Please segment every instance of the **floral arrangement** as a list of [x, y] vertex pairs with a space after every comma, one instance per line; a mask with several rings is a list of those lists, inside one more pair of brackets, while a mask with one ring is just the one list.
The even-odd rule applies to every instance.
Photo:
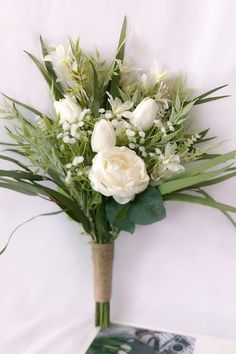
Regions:
[[[111, 61], [103, 60], [98, 52], [94, 55], [86, 54], [81, 48], [79, 42], [70, 40], [68, 46], [60, 45], [53, 49], [47, 47], [40, 36], [43, 61], [38, 60], [33, 54], [27, 53], [39, 69], [48, 84], [55, 110], [51, 116], [43, 113], [32, 107], [6, 96], [1, 109], [2, 119], [13, 120], [12, 125], [8, 124], [5, 128], [13, 143], [1, 142], [8, 154], [0, 155], [1, 159], [6, 160], [16, 165], [16, 169], [0, 170], [0, 187], [6, 188], [29, 195], [41, 197], [55, 203], [73, 220], [80, 224], [91, 239], [94, 269], [94, 286], [96, 305], [96, 325], [106, 328], [109, 324], [109, 306], [111, 295], [112, 264], [114, 251], [114, 241], [122, 230], [133, 233], [136, 225], [147, 225], [161, 220], [166, 217], [165, 205], [167, 201], [178, 201], [196, 203], [219, 209], [236, 225], [229, 212], [236, 212], [236, 208], [214, 200], [203, 188], [226, 180], [236, 175], [236, 168], [231, 165], [236, 155], [236, 150], [223, 154], [209, 154], [209, 148], [204, 143], [214, 138], [208, 136], [209, 129], [199, 132], [190, 132], [188, 122], [194, 106], [225, 97], [211, 95], [226, 85], [218, 87], [193, 99], [191, 90], [185, 88], [184, 81], [179, 77], [168, 77], [167, 73], [154, 68], [148, 73], [133, 67], [124, 60], [124, 53], [126, 37], [126, 19], [124, 19], [116, 54]], [[14, 154], [19, 157], [13, 158], [10, 154]]]

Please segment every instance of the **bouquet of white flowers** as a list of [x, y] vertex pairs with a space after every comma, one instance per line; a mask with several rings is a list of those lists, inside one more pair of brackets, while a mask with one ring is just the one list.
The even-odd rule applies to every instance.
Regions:
[[[120, 231], [134, 232], [136, 224], [148, 225], [166, 217], [165, 203], [170, 200], [196, 203], [219, 209], [236, 225], [229, 212], [236, 212], [236, 208], [214, 200], [203, 188], [236, 176], [236, 168], [231, 164], [221, 164], [235, 158], [236, 150], [223, 154], [209, 154], [209, 147], [202, 144], [213, 138], [207, 136], [209, 129], [195, 133], [188, 131], [186, 123], [194, 106], [222, 98], [227, 96], [210, 96], [215, 92], [225, 86], [218, 87], [195, 98], [191, 97], [192, 92], [184, 87], [184, 82], [178, 77], [167, 77], [166, 73], [156, 69], [146, 73], [140, 69], [135, 69], [124, 61], [124, 52], [126, 37], [126, 18], [122, 28], [116, 55], [110, 62], [101, 59], [98, 52], [94, 56], [84, 52], [77, 41], [70, 40], [67, 46], [60, 45], [54, 49], [48, 48], [40, 37], [44, 62], [40, 61], [31, 54], [27, 53], [39, 69], [49, 86], [55, 110], [51, 116], [45, 114], [32, 107], [6, 96], [1, 109], [2, 118], [14, 120], [12, 126], [6, 125], [7, 134], [15, 141], [11, 143], [2, 142], [6, 151], [19, 157], [15, 158], [5, 154], [0, 157], [16, 165], [16, 169], [0, 170], [0, 187], [6, 188], [29, 195], [41, 197], [55, 203], [73, 220], [79, 223], [91, 238], [94, 269], [94, 292], [96, 304], [96, 325], [106, 328], [109, 324], [109, 305], [111, 294], [112, 265], [114, 250], [114, 242]], [[189, 167], [188, 162], [199, 161]], [[25, 117], [25, 111], [29, 112], [32, 116]], [[23, 114], [19, 107], [24, 107]]]

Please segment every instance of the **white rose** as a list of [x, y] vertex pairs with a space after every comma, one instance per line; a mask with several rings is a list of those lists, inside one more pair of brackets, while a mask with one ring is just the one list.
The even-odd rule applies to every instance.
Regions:
[[110, 122], [104, 119], [102, 119], [95, 123], [93, 132], [91, 138], [91, 146], [93, 151], [95, 152], [99, 152], [103, 150], [105, 150], [115, 146], [116, 142], [116, 135], [112, 125]]
[[74, 123], [77, 119], [80, 119], [80, 114], [81, 116], [82, 110], [81, 108], [71, 97], [67, 96], [65, 97], [67, 98], [61, 99], [58, 101], [54, 101], [54, 106], [57, 114], [60, 115], [60, 124], [62, 124], [65, 122], [69, 122], [70, 124]]
[[154, 99], [149, 98], [145, 98], [135, 109], [132, 114], [131, 121], [133, 125], [142, 130], [145, 131], [151, 128], [154, 123], [159, 108], [157, 104]]
[[114, 147], [107, 150], [100, 151], [94, 158], [92, 162], [92, 166], [89, 173], [89, 177], [93, 189], [106, 196], [112, 196], [119, 204], [125, 204], [134, 198], [135, 194], [139, 193], [145, 190], [149, 183], [149, 178], [144, 161], [133, 151], [126, 147]]

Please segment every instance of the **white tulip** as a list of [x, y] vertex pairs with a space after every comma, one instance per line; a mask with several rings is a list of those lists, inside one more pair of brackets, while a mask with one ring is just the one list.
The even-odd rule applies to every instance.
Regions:
[[114, 147], [107, 150], [104, 150], [97, 153], [92, 162], [92, 166], [89, 173], [89, 178], [93, 189], [106, 196], [112, 196], [119, 204], [125, 204], [134, 198], [136, 194], [145, 190], [149, 183], [149, 178], [144, 161], [133, 151], [126, 147]]
[[110, 122], [104, 119], [101, 119], [95, 124], [91, 139], [91, 145], [92, 149], [94, 152], [98, 152], [114, 147], [116, 143], [116, 135], [112, 125]]
[[67, 94], [66, 98], [62, 99], [58, 101], [54, 101], [54, 107], [55, 109], [57, 114], [60, 115], [60, 124], [67, 122], [71, 124], [75, 122], [76, 120], [80, 120], [81, 115], [82, 111], [81, 107], [69, 96]]
[[157, 114], [159, 108], [157, 104], [154, 99], [149, 98], [145, 98], [135, 109], [132, 114], [131, 121], [132, 124], [139, 129], [143, 130], [141, 131], [146, 131], [152, 127]]

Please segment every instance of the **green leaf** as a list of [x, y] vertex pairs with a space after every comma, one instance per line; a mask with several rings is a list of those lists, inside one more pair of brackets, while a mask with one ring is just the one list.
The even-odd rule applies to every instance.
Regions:
[[12, 231], [6, 244], [2, 250], [1, 248], [0, 255], [2, 255], [4, 253], [8, 246], [15, 232], [24, 225], [34, 220], [39, 217], [48, 216], [56, 215], [61, 213], [64, 211], [62, 210], [59, 211], [47, 213], [44, 213], [33, 217], [25, 221], [19, 225]]
[[223, 182], [223, 181], [227, 180], [236, 176], [236, 172], [232, 172], [234, 173], [228, 173], [220, 177], [212, 179], [212, 180], [200, 183], [194, 186], [199, 187], [204, 187], [212, 185]]
[[98, 75], [93, 63], [91, 60], [91, 64], [93, 71], [93, 95], [92, 110], [96, 118], [99, 114], [100, 102], [100, 91], [99, 84]]
[[19, 101], [12, 98], [3, 93], [1, 93], [4, 97], [16, 104], [20, 106], [37, 115], [41, 117], [42, 117], [42, 113], [36, 109]]
[[36, 186], [43, 192], [48, 194], [54, 202], [58, 205], [63, 209], [67, 209], [67, 214], [74, 220], [82, 224], [84, 228], [85, 231], [89, 234], [91, 233], [91, 229], [89, 220], [77, 202], [61, 193], [55, 190], [41, 185], [35, 182], [34, 181], [34, 186]]
[[[211, 201], [216, 202], [207, 192], [199, 188], [197, 191], [198, 192], [203, 195], [206, 199]], [[235, 227], [236, 227], [236, 223], [234, 219], [227, 213], [229, 212], [219, 209], [229, 220], [233, 225]]]
[[134, 200], [131, 204], [131, 206], [128, 212], [128, 218], [132, 220], [136, 224], [142, 225], [146, 225], [151, 224], [160, 220], [166, 217], [166, 212], [163, 203], [161, 194], [158, 189], [150, 185], [144, 192], [137, 194]]
[[167, 194], [174, 192], [178, 190], [189, 188], [199, 184], [200, 183], [211, 180], [212, 179], [220, 174], [225, 172], [230, 167], [226, 166], [225, 168], [219, 169], [214, 171], [196, 175], [179, 179], [167, 182], [162, 183], [159, 187], [159, 189], [162, 195]]
[[186, 169], [184, 172], [180, 173], [169, 180], [172, 180], [170, 181], [180, 179], [187, 177], [194, 176], [217, 165], [233, 159], [236, 157], [236, 150], [233, 150], [228, 153], [224, 154], [216, 155], [215, 157], [211, 158], [208, 160], [198, 164], [194, 167], [189, 169]]
[[14, 181], [1, 178], [0, 187], [14, 191], [24, 194], [32, 196], [36, 196], [41, 195], [48, 196], [48, 194], [40, 190], [35, 186], [29, 183], [22, 181]]
[[[119, 60], [123, 62], [124, 56], [125, 47], [126, 33], [127, 20], [125, 15], [122, 27], [119, 40], [117, 51], [116, 55], [115, 60]], [[108, 90], [113, 97], [113, 98], [121, 96], [120, 95], [118, 87], [118, 86], [120, 78], [119, 71], [116, 76], [113, 74], [110, 84], [110, 89]]]
[[223, 96], [210, 97], [208, 98], [195, 101], [196, 102], [193, 104], [197, 105], [202, 104], [209, 102], [214, 101], [225, 98], [230, 97], [232, 96], [230, 95], [221, 95]]
[[166, 215], [165, 209], [163, 204], [162, 197], [158, 189], [150, 185], [144, 192], [137, 194], [134, 200], [126, 204], [122, 205], [116, 202], [113, 198], [109, 198], [107, 205], [106, 212], [109, 222], [114, 226], [122, 230], [127, 231], [133, 233], [135, 228], [135, 224], [143, 225], [147, 225], [163, 219]]
[[0, 170], [0, 176], [5, 177], [13, 178], [14, 179], [19, 180], [24, 179], [22, 180], [27, 180], [31, 181], [33, 180], [38, 181], [42, 181], [46, 179], [44, 176], [39, 175], [35, 175], [32, 173], [27, 173], [22, 171], [10, 170]]
[[[128, 203], [124, 205], [117, 203], [112, 197], [108, 199], [106, 207], [106, 213], [109, 223], [118, 229], [132, 233], [134, 232], [135, 228], [135, 223], [127, 217], [126, 216], [127, 212], [127, 208], [129, 208], [130, 204], [131, 203]], [[121, 218], [122, 213], [123, 217]]]
[[235, 207], [225, 204], [204, 198], [196, 196], [189, 194], [177, 192], [176, 193], [172, 193], [168, 195], [165, 195], [164, 198], [165, 201], [171, 200], [172, 201], [177, 201], [194, 203], [203, 205], [215, 208], [220, 210], [223, 211], [236, 213], [236, 207]]
[[192, 100], [197, 102], [199, 100], [203, 99], [208, 96], [217, 91], [222, 89], [223, 88], [228, 86], [228, 84], [223, 84], [225, 85], [222, 85], [213, 89], [210, 90], [201, 95], [196, 97], [197, 98], [195, 98]]
[[29, 168], [19, 161], [10, 157], [4, 155], [0, 155], [0, 159], [1, 159], [12, 162], [13, 163], [19, 166], [27, 171], [32, 173], [32, 172]]
[[60, 88], [51, 75], [52, 74], [49, 74], [46, 68], [35, 56], [30, 53], [26, 51], [24, 52], [30, 57], [37, 67], [45, 79], [50, 89], [53, 87], [54, 88], [55, 98], [57, 100], [64, 98], [63, 92], [62, 92]]
[[[49, 75], [51, 76], [53, 82], [56, 82], [58, 87], [61, 92], [63, 91], [61, 86], [57, 80], [57, 76], [53, 67], [52, 63], [49, 61], [45, 61], [45, 66]], [[41, 35], [40, 36], [40, 43], [43, 57], [45, 58], [49, 53], [47, 48], [45, 44]]]

